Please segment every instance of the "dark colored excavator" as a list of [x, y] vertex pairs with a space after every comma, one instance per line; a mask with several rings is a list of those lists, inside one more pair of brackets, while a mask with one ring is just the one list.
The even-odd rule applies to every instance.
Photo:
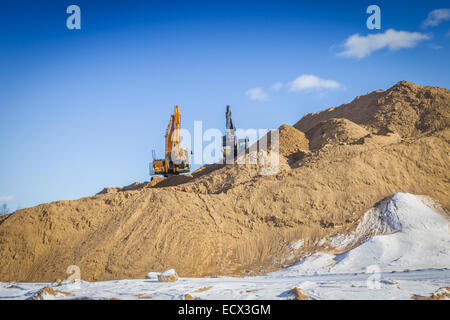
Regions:
[[231, 110], [229, 105], [227, 105], [225, 114], [226, 118], [226, 133], [223, 137], [223, 157], [225, 162], [226, 157], [231, 153], [234, 155], [234, 159], [236, 159], [237, 155], [241, 152], [246, 150], [248, 146], [249, 139], [247, 138], [237, 139], [236, 134], [236, 129], [233, 123], [232, 118]]

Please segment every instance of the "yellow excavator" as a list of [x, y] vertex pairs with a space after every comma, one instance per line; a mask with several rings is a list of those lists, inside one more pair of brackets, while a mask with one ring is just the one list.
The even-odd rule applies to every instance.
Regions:
[[150, 166], [150, 175], [162, 175], [165, 177], [172, 175], [177, 175], [181, 173], [185, 173], [190, 171], [190, 163], [189, 150], [180, 146], [180, 125], [181, 119], [178, 105], [175, 105], [174, 112], [171, 116], [165, 135], [165, 159], [155, 159], [155, 150], [152, 150], [153, 161]]

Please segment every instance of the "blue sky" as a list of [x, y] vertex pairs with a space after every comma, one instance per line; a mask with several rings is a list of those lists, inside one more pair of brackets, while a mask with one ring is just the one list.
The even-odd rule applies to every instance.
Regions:
[[[356, 96], [378, 89], [387, 89], [400, 80], [450, 88], [450, 22], [448, 1], [232, 1], [14, 1], [1, 1], [0, 20], [0, 130], [1, 146], [0, 169], [0, 202], [6, 201], [12, 210], [61, 199], [73, 199], [94, 194], [104, 187], [121, 186], [137, 181], [149, 180], [148, 169], [152, 148], [162, 155], [164, 132], [174, 105], [180, 105], [183, 127], [192, 130], [194, 120], [202, 120], [204, 128], [225, 128], [224, 107], [230, 103], [235, 124], [241, 128], [275, 128], [284, 123], [293, 124], [306, 114], [351, 101]], [[70, 30], [66, 28], [67, 8], [72, 3], [81, 8], [81, 30]], [[381, 7], [381, 30], [368, 30], [366, 9], [371, 3]]]

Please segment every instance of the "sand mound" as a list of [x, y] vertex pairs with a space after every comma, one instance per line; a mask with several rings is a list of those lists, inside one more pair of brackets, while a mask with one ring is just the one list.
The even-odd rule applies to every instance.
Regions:
[[[398, 192], [428, 195], [440, 202], [444, 208], [450, 208], [450, 164], [448, 160], [450, 145], [449, 110], [450, 90], [415, 85], [403, 81], [387, 91], [376, 91], [337, 108], [306, 116], [294, 126], [280, 127], [280, 166], [277, 174], [262, 176], [259, 165], [207, 165], [188, 176], [171, 178], [119, 188], [74, 201], [59, 201], [21, 210], [0, 219], [0, 281], [51, 281], [66, 277], [67, 265], [79, 265], [83, 280], [105, 280], [127, 278], [144, 278], [148, 272], [175, 268], [180, 276], [245, 275], [267, 272], [286, 266], [307, 254], [326, 247], [318, 241], [338, 234], [349, 234], [355, 229], [362, 215], [381, 199]], [[288, 244], [302, 239], [302, 246], [293, 253]], [[318, 128], [325, 128], [324, 137]], [[329, 145], [320, 147], [326, 140]]]
[[349, 120], [345, 119], [340, 119], [332, 118], [325, 121], [321, 121], [307, 132], [310, 143], [311, 149], [319, 149], [328, 144], [346, 144], [354, 142], [369, 134], [368, 131]]
[[[284, 156], [288, 156], [296, 152], [301, 151], [309, 151], [309, 141], [306, 137], [304, 133], [300, 131], [293, 127], [286, 124], [279, 127], [279, 151], [280, 155]], [[269, 133], [267, 138], [268, 144], [268, 150], [270, 150], [271, 133]]]
[[309, 151], [309, 141], [304, 133], [286, 124], [284, 124], [278, 128], [278, 148], [272, 146], [272, 140], [276, 137], [272, 135], [274, 131], [270, 131], [258, 141], [250, 146], [246, 151], [246, 153], [240, 153], [236, 162], [238, 164], [244, 163], [248, 165], [254, 163], [257, 159], [259, 166], [254, 166], [251, 176], [253, 176], [261, 173], [261, 167], [270, 167], [270, 163], [275, 160], [271, 160], [273, 148], [279, 152], [277, 158], [280, 164], [281, 170], [288, 168], [295, 162], [302, 159]]
[[328, 120], [332, 118], [344, 118], [364, 127], [372, 133], [383, 134], [390, 132], [396, 132], [402, 137], [412, 137], [424, 132], [441, 130], [448, 127], [450, 120], [450, 91], [447, 89], [435, 87], [417, 85], [406, 81], [401, 81], [387, 91], [378, 90], [363, 96], [355, 98], [352, 102], [314, 114], [308, 114], [293, 126], [305, 133], [320, 122]]

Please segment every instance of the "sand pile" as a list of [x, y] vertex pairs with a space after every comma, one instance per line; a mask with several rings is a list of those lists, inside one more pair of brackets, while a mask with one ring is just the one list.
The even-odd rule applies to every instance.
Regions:
[[[284, 124], [279, 127], [279, 154], [286, 157], [296, 152], [301, 151], [309, 151], [309, 141], [304, 133], [289, 125]], [[271, 146], [271, 132], [267, 136], [267, 150], [270, 150]]]
[[[284, 267], [306, 254], [318, 249], [327, 250], [318, 240], [335, 235], [352, 233], [364, 213], [382, 199], [397, 192], [427, 195], [438, 201], [448, 210], [450, 206], [450, 164], [447, 157], [450, 144], [449, 112], [450, 91], [446, 89], [420, 86], [406, 82], [401, 82], [386, 91], [378, 90], [342, 106], [306, 116], [293, 127], [285, 125], [280, 128], [280, 166], [277, 175], [261, 176], [259, 165], [208, 165], [185, 177], [174, 177], [121, 188], [111, 188], [94, 196], [73, 201], [60, 201], [21, 210], [0, 219], [0, 281], [53, 281], [59, 278], [67, 278], [65, 271], [69, 265], [79, 265], [82, 280], [105, 280], [127, 278], [144, 278], [147, 273], [175, 269], [180, 276], [241, 275], [256, 274]], [[302, 246], [293, 254], [289, 244], [302, 239]]]
[[396, 132], [402, 137], [416, 136], [424, 132], [440, 130], [447, 128], [450, 120], [450, 110], [449, 105], [450, 91], [443, 88], [417, 85], [407, 81], [401, 81], [387, 91], [379, 90], [370, 93], [364, 96], [360, 96], [356, 98], [352, 102], [314, 114], [308, 114], [293, 126], [303, 132], [307, 132], [321, 121], [325, 121], [334, 118], [344, 118], [364, 127], [372, 133], [381, 134], [385, 134], [389, 132]]
[[332, 118], [325, 121], [321, 121], [307, 132], [311, 148], [312, 149], [319, 149], [328, 144], [346, 144], [354, 142], [366, 136], [370, 133], [360, 126], [349, 120], [342, 118], [338, 119]]

